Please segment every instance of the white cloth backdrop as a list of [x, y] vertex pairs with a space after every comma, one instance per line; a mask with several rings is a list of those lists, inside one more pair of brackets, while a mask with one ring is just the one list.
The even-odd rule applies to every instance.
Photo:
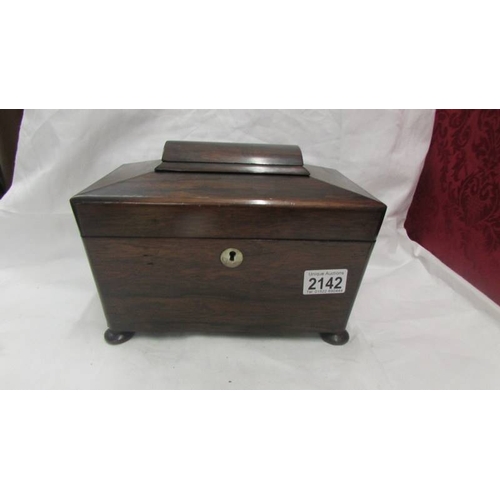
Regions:
[[[94, 111], [27, 111], [23, 119], [13, 187], [0, 202], [0, 388], [467, 388], [500, 388], [500, 309], [407, 237], [402, 226], [430, 143], [434, 111]], [[109, 347], [103, 340], [105, 320], [68, 201], [71, 196], [124, 163], [160, 158], [163, 144], [168, 139], [300, 144], [307, 163], [335, 168], [386, 203], [389, 209], [348, 325], [352, 340], [344, 347], [333, 347], [316, 338], [255, 337], [207, 335], [140, 336], [121, 346]]]

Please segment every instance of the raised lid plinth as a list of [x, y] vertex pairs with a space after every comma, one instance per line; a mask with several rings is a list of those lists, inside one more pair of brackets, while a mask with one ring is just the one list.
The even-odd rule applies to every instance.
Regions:
[[164, 148], [161, 164], [156, 167], [155, 172], [183, 172], [216, 173], [269, 174], [309, 176], [309, 172], [303, 167], [303, 159], [300, 147], [293, 145], [201, 142], [187, 141], [167, 141]]

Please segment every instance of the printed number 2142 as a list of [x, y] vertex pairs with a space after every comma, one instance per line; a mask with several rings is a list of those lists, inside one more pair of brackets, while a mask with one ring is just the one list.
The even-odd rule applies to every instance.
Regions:
[[340, 294], [345, 293], [348, 269], [331, 269], [329, 270], [310, 270], [304, 272], [303, 293], [305, 295], [330, 294]]
[[309, 278], [309, 285], [308, 290], [320, 290], [324, 288], [340, 290], [342, 289], [342, 277], [339, 276], [335, 278], [330, 277], [326, 283], [323, 277], [318, 279], [314, 278]]

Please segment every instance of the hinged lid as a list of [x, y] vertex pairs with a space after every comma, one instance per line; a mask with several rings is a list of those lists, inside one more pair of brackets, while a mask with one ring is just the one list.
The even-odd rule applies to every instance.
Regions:
[[270, 174], [308, 176], [309, 172], [304, 168], [302, 155], [300, 147], [293, 145], [200, 142], [184, 141], [167, 141], [164, 148], [161, 164], [156, 167], [155, 172], [188, 172], [213, 173]]
[[[374, 241], [378, 233], [386, 208], [384, 204], [377, 200], [336, 171], [307, 165], [308, 173], [288, 173], [287, 169], [306, 169], [297, 163], [302, 162], [301, 150], [294, 146], [280, 146], [195, 143], [196, 147], [168, 141], [163, 158], [170, 161], [153, 161], [124, 165], [72, 198], [71, 202], [83, 237], [182, 238], [195, 238]], [[168, 170], [174, 165], [204, 169], [174, 171]], [[272, 169], [264, 172], [242, 171], [242, 167]], [[209, 170], [222, 167], [237, 168], [233, 171]], [[265, 175], [283, 172], [287, 175]]]

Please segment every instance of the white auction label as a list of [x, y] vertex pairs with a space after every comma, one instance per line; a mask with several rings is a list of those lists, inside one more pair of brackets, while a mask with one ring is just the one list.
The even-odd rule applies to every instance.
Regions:
[[315, 294], [335, 294], [344, 293], [345, 291], [348, 269], [331, 269], [329, 270], [309, 270], [304, 272], [303, 295]]

